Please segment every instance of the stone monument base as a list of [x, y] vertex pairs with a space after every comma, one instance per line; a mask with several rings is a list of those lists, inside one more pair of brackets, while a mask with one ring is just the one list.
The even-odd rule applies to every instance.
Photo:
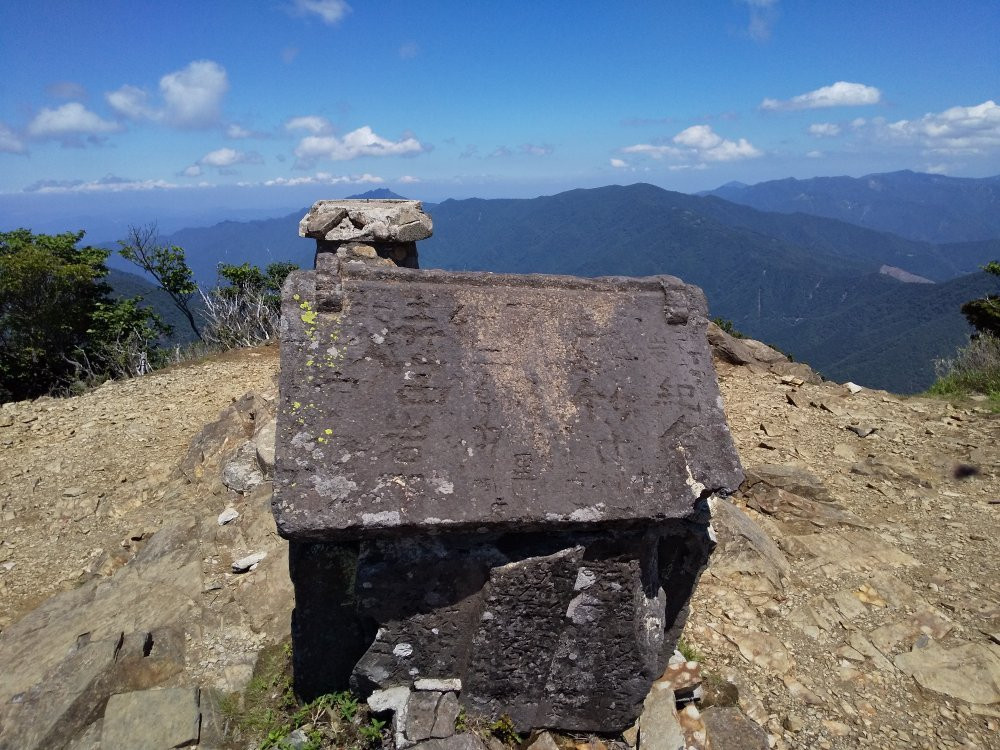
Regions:
[[418, 680], [432, 680], [455, 692], [470, 715], [493, 719], [508, 714], [520, 732], [543, 726], [582, 731], [620, 731], [633, 724], [652, 682], [661, 675], [684, 623], [688, 599], [713, 547], [706, 523], [686, 521], [642, 529], [498, 534], [428, 535], [347, 543], [291, 543], [291, 565], [296, 597], [294, 624], [296, 689], [307, 698], [350, 686], [362, 695], [392, 688], [413, 688]]

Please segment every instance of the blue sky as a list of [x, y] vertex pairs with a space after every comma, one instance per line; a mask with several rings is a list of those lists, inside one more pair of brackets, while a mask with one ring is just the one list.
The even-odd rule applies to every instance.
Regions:
[[648, 2], [425, 3], [304, 0], [134, 2], [37, 0], [0, 6], [0, 213], [0, 228], [47, 213], [132, 212], [279, 210], [379, 187], [434, 201], [450, 197], [528, 197], [572, 188], [643, 181], [682, 191], [706, 189], [728, 182], [915, 169], [967, 177], [1000, 174], [1000, 2], [723, 0]]

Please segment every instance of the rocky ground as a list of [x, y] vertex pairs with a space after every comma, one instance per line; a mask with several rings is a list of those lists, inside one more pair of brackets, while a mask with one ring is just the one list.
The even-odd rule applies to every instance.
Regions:
[[[820, 383], [806, 369], [772, 357], [764, 348], [716, 338], [720, 384], [748, 480], [738, 497], [716, 503], [717, 550], [694, 599], [685, 640], [701, 654], [705, 696], [700, 706], [735, 704], [761, 728], [758, 745], [782, 748], [1000, 748], [1000, 449], [1000, 417], [973, 403], [960, 406]], [[225, 745], [223, 718], [207, 709], [219, 695], [245, 686], [260, 648], [286, 636], [291, 602], [286, 556], [268, 511], [276, 348], [261, 348], [179, 367], [63, 400], [45, 399], [0, 408], [0, 748], [72, 747], [78, 750], [128, 746], [129, 731], [148, 731], [157, 710], [182, 717], [201, 710], [201, 747]], [[720, 732], [709, 738], [716, 750], [742, 746]], [[140, 703], [150, 686], [173, 688], [154, 692], [167, 708]], [[198, 731], [182, 721], [165, 742]], [[639, 748], [654, 747], [651, 714]], [[135, 694], [137, 703], [108, 698], [114, 694]]]

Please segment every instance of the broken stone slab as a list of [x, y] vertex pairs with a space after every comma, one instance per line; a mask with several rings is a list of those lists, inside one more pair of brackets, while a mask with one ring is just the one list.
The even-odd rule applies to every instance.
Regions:
[[200, 719], [198, 688], [165, 688], [112, 695], [108, 701], [104, 716], [101, 739], [101, 750], [133, 750], [140, 747], [150, 750], [168, 750], [198, 743]]
[[45, 679], [24, 692], [16, 693], [0, 705], [0, 747], [30, 750], [64, 746], [84, 728], [101, 718], [109, 698], [120, 692], [146, 688], [158, 685], [184, 668], [184, 637], [179, 630], [168, 629], [151, 632], [121, 633], [114, 639], [91, 640], [88, 633], [82, 634], [73, 648], [54, 669], [46, 673]]
[[710, 501], [713, 519], [712, 523], [718, 543], [710, 562], [708, 573], [714, 577], [732, 584], [739, 589], [747, 591], [761, 591], [774, 594], [782, 593], [792, 572], [785, 555], [766, 532], [752, 519], [730, 501], [720, 498], [715, 498]]
[[671, 277], [589, 279], [425, 271], [339, 264], [326, 282], [320, 272], [294, 272], [284, 287], [281, 382], [274, 512], [281, 535], [296, 540], [334, 541], [426, 531], [469, 530], [518, 531], [693, 519], [700, 499], [729, 491], [742, 475], [726, 423], [704, 334], [706, 307], [702, 292]]
[[407, 716], [405, 730], [406, 738], [411, 741], [419, 741], [431, 738], [437, 715], [437, 707], [442, 695], [441, 693], [429, 691], [417, 691], [410, 694], [407, 706]]
[[865, 528], [870, 528], [861, 518], [832, 502], [817, 502], [762, 482], [752, 488], [747, 497], [748, 506], [760, 512], [773, 516], [783, 522], [790, 523], [795, 531], [807, 526], [820, 527], [835, 525], [844, 525]]
[[767, 734], [762, 727], [747, 717], [738, 707], [711, 707], [702, 712], [703, 717], [713, 750], [768, 750], [770, 746]]
[[822, 502], [832, 502], [833, 498], [820, 478], [803, 465], [795, 464], [761, 464], [747, 471], [745, 486], [749, 489], [760, 482], [795, 494]]
[[686, 743], [685, 735], [678, 718], [673, 690], [667, 683], [655, 683], [644, 702], [639, 724], [638, 746], [639, 750], [684, 750]]
[[1000, 703], [1000, 647], [985, 644], [969, 643], [946, 650], [931, 640], [926, 647], [897, 655], [893, 661], [894, 665], [902, 671], [910, 675], [924, 688], [975, 704], [985, 704]]
[[419, 201], [391, 199], [383, 200], [322, 200], [315, 203], [299, 223], [299, 236], [329, 241], [343, 242], [356, 240], [400, 243], [417, 241], [430, 237], [433, 230], [432, 218], [425, 213]]
[[[403, 544], [390, 540], [364, 542], [356, 566], [356, 611], [362, 620], [384, 623], [354, 669], [353, 686], [363, 693], [375, 688], [410, 682], [412, 674], [461, 674], [462, 702], [471, 713], [495, 717], [507, 712], [521, 729], [558, 724], [596, 731], [631, 724], [652, 681], [661, 675], [684, 617], [688, 598], [706, 554], [707, 537], [648, 532], [538, 534], [484, 541], [477, 536], [451, 539], [447, 548], [439, 538], [412, 539]], [[329, 617], [297, 623], [296, 657], [320, 669], [337, 639]], [[316, 578], [299, 580], [296, 573], [297, 606], [313, 611], [332, 599], [329, 585]], [[310, 555], [315, 562], [317, 549], [332, 545], [314, 545]], [[303, 552], [293, 543], [293, 561]], [[413, 575], [419, 569], [421, 586], [415, 586]]]
[[263, 560], [267, 557], [267, 552], [262, 551], [250, 554], [234, 561], [231, 566], [233, 572], [240, 573], [246, 572], [251, 570]]
[[487, 747], [479, 737], [470, 733], [464, 733], [446, 738], [438, 739], [432, 739], [424, 741], [412, 746], [412, 750], [487, 750]]

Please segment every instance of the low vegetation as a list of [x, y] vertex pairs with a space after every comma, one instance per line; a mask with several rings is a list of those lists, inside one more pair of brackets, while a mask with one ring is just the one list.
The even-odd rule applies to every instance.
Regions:
[[[1000, 296], [989, 294], [982, 298], [972, 300], [962, 305], [961, 310], [963, 314], [976, 331], [967, 345], [959, 349], [953, 357], [935, 360], [936, 381], [929, 390], [928, 394], [949, 397], [967, 397], [977, 394], [988, 396], [994, 409], [1000, 410]], [[993, 261], [983, 266], [983, 271], [1000, 277], [1000, 262]]]
[[286, 642], [265, 648], [260, 654], [253, 676], [242, 695], [232, 695], [223, 702], [221, 708], [226, 720], [228, 739], [241, 745], [257, 747], [261, 750], [281, 749], [295, 747], [299, 750], [319, 750], [323, 748], [342, 748], [346, 750], [368, 750], [382, 747], [390, 731], [386, 721], [372, 716], [366, 705], [348, 691], [325, 695], [305, 704], [298, 700], [292, 689], [291, 646]]
[[1000, 337], [989, 333], [981, 333], [971, 340], [969, 344], [961, 349], [951, 358], [939, 360], [935, 363], [938, 378], [928, 392], [934, 395], [966, 397], [975, 394], [987, 395], [996, 406], [1000, 408]]
[[262, 270], [247, 263], [240, 265], [219, 264], [217, 286], [206, 292], [196, 284], [182, 247], [161, 245], [153, 228], [131, 228], [128, 240], [120, 242], [120, 254], [152, 277], [167, 294], [197, 338], [192, 345], [170, 348], [167, 341], [173, 329], [138, 296], [116, 300], [106, 279], [109, 250], [79, 245], [85, 233], [35, 234], [26, 228], [0, 234], [0, 402], [78, 392], [109, 379], [140, 376], [165, 365], [225, 349], [261, 344], [277, 336], [280, 311], [280, 286], [295, 264], [275, 263]]

